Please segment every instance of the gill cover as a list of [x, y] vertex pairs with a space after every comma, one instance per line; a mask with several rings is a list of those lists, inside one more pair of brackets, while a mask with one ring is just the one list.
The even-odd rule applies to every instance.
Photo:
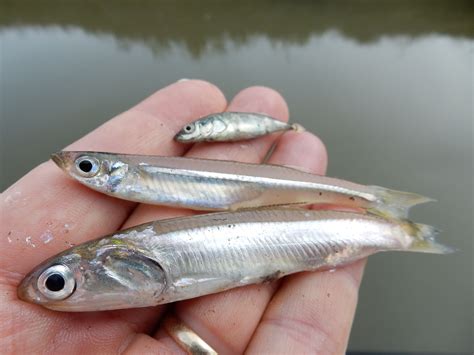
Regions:
[[70, 298], [65, 300], [72, 308], [64, 308], [59, 310], [90, 311], [143, 307], [156, 305], [166, 285], [166, 279], [164, 271], [158, 263], [138, 251], [124, 247], [108, 245], [97, 252], [97, 256], [91, 262], [88, 270], [84, 270], [82, 285], [78, 285], [75, 293]]
[[[81, 312], [143, 307], [157, 305], [166, 286], [166, 276], [161, 266], [154, 260], [124, 244], [120, 245], [123, 241], [110, 238], [92, 242], [73, 248], [46, 261], [25, 277], [18, 289], [18, 294], [21, 299], [28, 302], [39, 304], [47, 308], [59, 311], [66, 311]], [[62, 265], [64, 269], [71, 270], [64, 279], [65, 283], [69, 282], [69, 276], [74, 278], [74, 288], [71, 294], [64, 297], [58, 297], [53, 293], [41, 286], [46, 282], [42, 280], [52, 274], [58, 274], [60, 270], [56, 270], [55, 265]]]

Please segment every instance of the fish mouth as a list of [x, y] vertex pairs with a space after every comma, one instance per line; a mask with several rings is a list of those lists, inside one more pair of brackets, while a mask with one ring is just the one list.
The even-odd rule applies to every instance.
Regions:
[[70, 152], [61, 151], [51, 154], [51, 156], [50, 156], [54, 163], [60, 168], [64, 170], [68, 170], [67, 169], [70, 164]]
[[24, 280], [23, 280], [17, 288], [17, 296], [20, 300], [29, 302], [31, 300], [30, 293], [29, 289]]
[[25, 302], [32, 303], [36, 303], [36, 304], [40, 303], [41, 298], [36, 295], [36, 291], [33, 285], [34, 276], [30, 274], [31, 275], [28, 275], [22, 280], [17, 288], [17, 297], [21, 300]]
[[174, 140], [180, 142], [188, 142], [186, 141], [190, 140], [185, 137], [183, 137], [183, 132], [182, 131], [178, 132], [174, 137]]

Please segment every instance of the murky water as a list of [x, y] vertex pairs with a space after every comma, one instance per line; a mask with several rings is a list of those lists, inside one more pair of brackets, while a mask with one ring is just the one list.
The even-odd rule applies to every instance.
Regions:
[[352, 350], [421, 351], [472, 351], [473, 229], [473, 185], [474, 5], [468, 1], [361, 1], [329, 1], [293, 3], [289, 1], [187, 2], [148, 1], [118, 6], [112, 0], [91, 3], [50, 1], [48, 7], [30, 1], [2, 2], [0, 10], [1, 70], [1, 189], [5, 188], [49, 155], [159, 88], [181, 78], [202, 78], [216, 83], [230, 97], [242, 88], [256, 84], [273, 86], [287, 98], [293, 118], [320, 136], [327, 144], [330, 156], [329, 174], [365, 183], [371, 183], [420, 193], [437, 198], [439, 202], [415, 210], [414, 219], [441, 227], [443, 241], [460, 249], [459, 253], [447, 256], [404, 254], [379, 255], [371, 258], [364, 280], [350, 344]]

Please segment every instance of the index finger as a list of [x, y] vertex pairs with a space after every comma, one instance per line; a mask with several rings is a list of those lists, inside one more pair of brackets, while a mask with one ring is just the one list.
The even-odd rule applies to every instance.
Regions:
[[[3, 254], [0, 260], [0, 269], [23, 274], [44, 259], [70, 246], [116, 230], [123, 222], [134, 207], [134, 203], [118, 200], [96, 192], [84, 187], [70, 179], [50, 161], [37, 167], [4, 192], [0, 203], [2, 214], [0, 249]], [[179, 127], [194, 118], [225, 110], [226, 101], [220, 90], [211, 84], [203, 81], [191, 80], [173, 84], [157, 92], [133, 108], [115, 117], [73, 144], [67, 149], [108, 151], [139, 154], [181, 155], [185, 152], [185, 147], [174, 142], [172, 137]]]

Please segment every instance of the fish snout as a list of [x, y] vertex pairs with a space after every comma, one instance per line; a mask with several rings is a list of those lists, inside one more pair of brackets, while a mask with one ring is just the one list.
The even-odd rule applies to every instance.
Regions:
[[182, 129], [174, 136], [174, 140], [180, 142], [184, 143], [188, 142], [192, 139], [191, 135], [190, 135], [183, 129]]
[[24, 279], [23, 279], [17, 289], [17, 295], [20, 300], [31, 303], [37, 303], [40, 299], [34, 286], [33, 285], [33, 279], [31, 276]]
[[51, 154], [51, 158], [55, 164], [59, 167], [64, 170], [68, 169], [72, 163], [73, 159], [70, 152], [69, 152], [62, 151]]

